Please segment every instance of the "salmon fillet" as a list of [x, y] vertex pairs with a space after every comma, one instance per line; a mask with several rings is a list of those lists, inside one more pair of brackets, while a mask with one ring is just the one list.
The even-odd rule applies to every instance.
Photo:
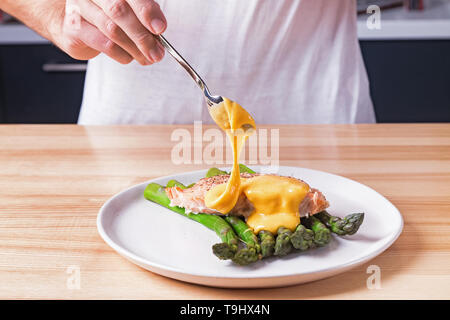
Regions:
[[[187, 189], [183, 189], [176, 187], [166, 188], [165, 190], [168, 197], [171, 201], [170, 205], [185, 208], [186, 212], [215, 214], [220, 214], [219, 212], [213, 209], [206, 207], [204, 199], [205, 197], [205, 193], [217, 185], [225, 183], [229, 180], [229, 175], [219, 175], [213, 177], [200, 179], [193, 187]], [[299, 207], [299, 212], [301, 217], [315, 214], [324, 210], [329, 206], [329, 204], [324, 195], [318, 190], [312, 188], [301, 203]], [[253, 212], [253, 206], [244, 194], [241, 194], [235, 206], [229, 214], [232, 215], [248, 217]], [[241, 173], [241, 178], [251, 178], [260, 174]]]

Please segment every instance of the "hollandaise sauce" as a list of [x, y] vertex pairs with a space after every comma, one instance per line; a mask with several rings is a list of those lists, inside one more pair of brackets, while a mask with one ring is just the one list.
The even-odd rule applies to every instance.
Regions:
[[[205, 202], [206, 206], [224, 214], [229, 213], [235, 206], [241, 194], [245, 195], [255, 208], [246, 221], [256, 234], [263, 229], [275, 234], [279, 227], [285, 227], [293, 231], [300, 222], [299, 209], [300, 204], [310, 190], [307, 184], [297, 179], [273, 175], [260, 175], [246, 179], [241, 179], [239, 169], [239, 158], [241, 150], [248, 136], [254, 132], [255, 122], [248, 112], [238, 104], [224, 97], [224, 102], [210, 109], [210, 114], [219, 127], [226, 132], [231, 144], [233, 152], [233, 166], [228, 182], [216, 186], [208, 191], [205, 196]], [[247, 131], [242, 128], [254, 128]]]
[[248, 136], [253, 133], [255, 126], [255, 122], [249, 113], [238, 104], [224, 97], [224, 101], [218, 105], [210, 108], [210, 113], [212, 118], [221, 129], [225, 131], [231, 143], [233, 154], [233, 167], [227, 184], [220, 185], [210, 190], [205, 196], [205, 203], [208, 207], [225, 214], [229, 212], [235, 205], [238, 200], [241, 191], [240, 189], [241, 183], [239, 167], [239, 156], [242, 148]]
[[272, 175], [260, 175], [243, 181], [241, 188], [241, 192], [245, 194], [254, 207], [254, 210], [247, 220], [247, 224], [251, 227], [256, 234], [262, 230], [266, 230], [275, 234], [279, 227], [284, 227], [293, 231], [300, 222], [299, 207], [306, 194], [310, 191], [310, 187], [305, 183], [297, 179]]

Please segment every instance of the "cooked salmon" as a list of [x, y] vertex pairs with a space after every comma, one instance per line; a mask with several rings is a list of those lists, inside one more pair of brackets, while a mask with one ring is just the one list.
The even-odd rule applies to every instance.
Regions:
[[[186, 189], [182, 189], [178, 187], [165, 188], [166, 193], [171, 201], [171, 206], [178, 206], [186, 209], [186, 212], [216, 214], [220, 214], [219, 212], [206, 206], [204, 201], [205, 197], [205, 193], [217, 185], [227, 183], [230, 175], [220, 175], [207, 178], [200, 179], [193, 187]], [[300, 216], [306, 216], [315, 214], [324, 210], [329, 206], [329, 204], [324, 195], [318, 190], [312, 188], [301, 203], [299, 207]], [[253, 206], [243, 192], [239, 198], [235, 206], [229, 214], [239, 216], [243, 216], [246, 218], [253, 212]], [[241, 173], [241, 178], [251, 178], [260, 174]]]

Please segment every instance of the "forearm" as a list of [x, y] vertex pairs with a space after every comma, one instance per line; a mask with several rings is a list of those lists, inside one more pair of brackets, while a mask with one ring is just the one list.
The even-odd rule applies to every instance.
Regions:
[[15, 17], [44, 37], [54, 42], [54, 37], [58, 32], [55, 25], [55, 22], [62, 21], [62, 16], [64, 15], [65, 5], [65, 0], [0, 0], [0, 9]]

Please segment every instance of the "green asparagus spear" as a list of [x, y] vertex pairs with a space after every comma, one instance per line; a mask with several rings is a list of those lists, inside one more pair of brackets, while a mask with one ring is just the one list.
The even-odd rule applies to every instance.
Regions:
[[165, 192], [165, 187], [156, 183], [150, 183], [146, 188], [144, 191], [144, 197], [148, 200], [159, 204], [171, 210], [187, 217], [188, 216], [185, 212], [184, 208], [174, 206], [170, 206], [170, 200]]
[[286, 255], [291, 252], [291, 251], [293, 247], [290, 240], [290, 235], [291, 237], [292, 233], [289, 229], [282, 227], [280, 227], [277, 232], [278, 236], [276, 238], [274, 255], [278, 256], [282, 256]]
[[275, 239], [271, 232], [265, 230], [261, 230], [258, 235], [260, 240], [260, 243], [262, 258], [268, 257], [274, 255]]
[[245, 243], [248, 248], [253, 247], [256, 249], [256, 252], [260, 252], [260, 247], [258, 239], [256, 235], [254, 234], [252, 229], [241, 219], [235, 216], [226, 216], [225, 219], [232, 227], [241, 240]]
[[146, 199], [159, 204], [173, 211], [197, 222], [202, 224], [215, 232], [220, 237], [224, 244], [213, 247], [213, 251], [220, 259], [229, 259], [230, 253], [231, 252], [235, 253], [237, 251], [238, 241], [239, 240], [232, 228], [224, 219], [216, 215], [204, 214], [185, 213], [185, 209], [180, 207], [170, 206], [170, 200], [166, 194], [163, 186], [155, 183], [150, 183], [146, 188], [144, 192], [144, 196]]
[[313, 216], [311, 216], [303, 221], [305, 221], [305, 226], [310, 229], [314, 232], [314, 243], [318, 245], [319, 246], [324, 246], [328, 244], [330, 242], [331, 238], [331, 233], [329, 229], [318, 219]]
[[245, 243], [246, 247], [240, 249], [232, 259], [236, 263], [242, 265], [246, 265], [256, 261], [260, 258], [260, 246], [258, 242], [258, 239], [251, 228], [242, 220], [240, 218], [233, 216], [226, 216], [225, 219], [232, 227], [241, 240]]
[[294, 248], [298, 249], [302, 251], [306, 251], [307, 250], [313, 246], [314, 232], [301, 224], [299, 224], [296, 229], [292, 234], [290, 238], [291, 242], [294, 247]]
[[219, 175], [224, 175], [228, 174], [228, 172], [221, 170], [217, 168], [213, 167], [214, 168], [211, 168], [207, 171], [206, 176], [207, 178]]
[[186, 189], [187, 187], [183, 184], [182, 183], [177, 181], [178, 180], [170, 180], [167, 184], [166, 186], [167, 188], [176, 186], [182, 189]]
[[334, 233], [341, 235], [351, 235], [355, 234], [358, 230], [364, 219], [364, 213], [358, 213], [350, 214], [342, 218], [330, 215], [327, 211], [323, 211], [315, 215], [319, 220], [323, 223]]
[[176, 186], [182, 189], [185, 189], [190, 188], [196, 184], [195, 182], [190, 184], [186, 186], [180, 182], [176, 180], [171, 180], [167, 183], [166, 188], [167, 188]]
[[240, 173], [248, 173], [252, 174], [256, 173], [255, 171], [249, 168], [243, 164], [239, 164]]

